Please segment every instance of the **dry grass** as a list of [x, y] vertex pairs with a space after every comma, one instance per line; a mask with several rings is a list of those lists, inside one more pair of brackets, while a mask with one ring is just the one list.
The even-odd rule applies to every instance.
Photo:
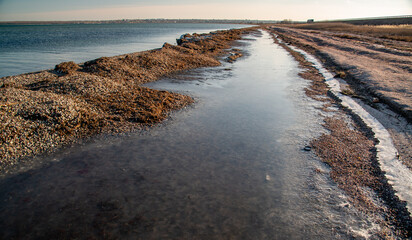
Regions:
[[304, 29], [312, 30], [325, 31], [330, 31], [347, 33], [364, 34], [386, 39], [391, 39], [395, 40], [402, 41], [412, 42], [412, 29], [411, 25], [383, 25], [379, 26], [363, 25], [354, 25], [346, 23], [315, 23], [311, 24], [293, 24], [287, 25], [288, 27]]
[[370, 27], [382, 28], [397, 29], [401, 28], [402, 29], [412, 29], [412, 24], [401, 24], [399, 25], [375, 25], [377, 26], [373, 25], [366, 25]]

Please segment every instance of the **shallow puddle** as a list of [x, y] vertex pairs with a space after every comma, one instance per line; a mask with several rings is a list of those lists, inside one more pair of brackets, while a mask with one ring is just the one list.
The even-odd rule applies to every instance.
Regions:
[[166, 123], [142, 133], [120, 138], [97, 139], [90, 143], [65, 150], [43, 160], [53, 162], [44, 167], [4, 178], [0, 183], [1, 212], [0, 217], [0, 238], [9, 239], [48, 239], [69, 238], [92, 239], [323, 239], [360, 237], [372, 234], [376, 229], [359, 213], [350, 206], [342, 193], [328, 178], [328, 169], [310, 152], [302, 150], [311, 138], [321, 135], [321, 117], [315, 107], [319, 104], [305, 97], [304, 88], [309, 82], [298, 77], [298, 65], [285, 50], [274, 44], [269, 34], [263, 32], [239, 43], [248, 54], [233, 64], [225, 63], [221, 67], [200, 69], [149, 84], [150, 87], [186, 92], [196, 98], [198, 102], [194, 106], [173, 114]]

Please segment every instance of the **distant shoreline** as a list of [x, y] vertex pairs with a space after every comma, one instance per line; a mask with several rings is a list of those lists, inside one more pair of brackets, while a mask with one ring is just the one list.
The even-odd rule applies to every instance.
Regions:
[[[287, 23], [302, 23], [307, 21], [294, 21], [290, 19], [278, 20], [268, 20], [246, 19], [165, 19], [159, 18], [157, 19], [128, 19], [106, 20], [80, 20], [58, 21], [0, 21], [0, 25], [42, 25], [75, 24], [111, 24], [132, 23], [130, 24], [139, 23], [184, 23], [227, 24], [264, 24]], [[315, 22], [343, 22], [358, 25], [389, 25], [412, 24], [412, 15], [404, 15], [402, 16], [386, 16], [366, 18], [346, 19], [320, 20], [320, 21], [315, 19]]]
[[83, 20], [61, 21], [0, 21], [0, 25], [33, 25], [70, 24], [117, 24], [128, 23], [132, 24], [137, 23], [185, 23], [214, 24], [253, 24], [272, 23], [279, 22], [277, 21], [273, 21], [251, 20], [217, 20], [211, 19], [213, 20], [193, 19], [122, 19], [120, 20]]

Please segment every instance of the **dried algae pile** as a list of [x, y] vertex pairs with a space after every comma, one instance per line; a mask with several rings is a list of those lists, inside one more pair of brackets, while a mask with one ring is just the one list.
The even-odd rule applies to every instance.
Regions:
[[209, 34], [182, 36], [178, 41], [178, 46], [165, 43], [162, 48], [153, 50], [112, 57], [104, 57], [78, 65], [73, 62], [67, 62], [56, 65], [55, 70], [51, 70], [0, 78], [0, 154], [1, 158], [0, 171], [7, 166], [16, 164], [23, 157], [28, 157], [44, 152], [85, 137], [104, 132], [117, 132], [133, 130], [145, 125], [149, 125], [160, 121], [167, 117], [167, 113], [171, 110], [181, 108], [193, 102], [191, 97], [165, 91], [160, 91], [142, 87], [141, 84], [156, 80], [160, 77], [180, 71], [194, 68], [221, 65], [217, 58], [225, 53], [225, 49], [229, 48], [231, 42], [240, 38], [245, 29], [213, 32]]

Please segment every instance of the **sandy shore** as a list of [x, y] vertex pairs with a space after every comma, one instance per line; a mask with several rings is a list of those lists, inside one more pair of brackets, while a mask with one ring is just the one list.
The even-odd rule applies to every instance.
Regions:
[[[230, 30], [204, 35], [186, 35], [177, 47], [166, 43], [161, 49], [110, 57], [104, 57], [78, 65], [70, 62], [57, 65], [57, 69], [2, 78], [0, 80], [0, 126], [2, 133], [0, 137], [1, 172], [5, 173], [9, 167], [19, 164], [21, 159], [51, 151], [70, 143], [101, 133], [121, 132], [132, 131], [158, 122], [166, 118], [171, 110], [182, 108], [193, 102], [192, 98], [179, 94], [145, 88], [141, 84], [156, 80], [165, 75], [194, 68], [220, 65], [218, 58], [226, 54], [230, 44], [248, 30]], [[306, 90], [307, 95], [324, 103], [323, 112], [334, 113], [332, 117], [325, 117], [324, 126], [331, 132], [311, 141], [311, 146], [324, 162], [331, 166], [330, 176], [349, 196], [353, 204], [363, 211], [375, 217], [381, 228], [381, 238], [386, 239], [411, 237], [411, 218], [403, 203], [398, 199], [381, 170], [376, 160], [375, 141], [372, 133], [359, 119], [340, 108], [339, 104], [328, 93], [328, 88], [321, 74], [299, 54], [293, 51], [284, 44], [283, 46], [294, 56], [304, 70], [300, 75], [313, 83]], [[343, 37], [333, 33], [277, 27], [270, 29], [286, 42], [306, 50], [323, 60], [324, 64], [332, 70], [341, 74], [351, 85], [347, 87], [347, 93], [361, 98], [372, 107], [379, 108], [380, 120], [386, 119], [386, 127], [390, 130], [401, 157], [406, 165], [412, 167], [412, 153], [411, 132], [408, 124], [412, 104], [410, 96], [410, 59], [407, 46], [402, 44], [401, 49], [379, 50], [368, 37]], [[404, 116], [406, 124], [395, 125], [386, 113], [386, 109]], [[389, 75], [395, 70], [396, 81], [384, 81], [377, 77]], [[230, 55], [226, 60], [230, 62], [241, 56], [240, 52], [232, 49]], [[368, 62], [366, 58], [376, 58], [373, 65], [356, 65], [356, 61]], [[352, 59], [353, 50], [361, 55], [357, 61]], [[380, 68], [387, 60], [390, 64], [388, 68]], [[404, 91], [398, 91], [405, 84]], [[369, 39], [362, 42], [358, 39]], [[364, 75], [369, 77], [364, 81]], [[399, 120], [403, 117], [395, 116]], [[376, 71], [369, 69], [375, 67]]]
[[[363, 211], [374, 216], [381, 229], [380, 237], [384, 239], [403, 238], [411, 237], [412, 226], [411, 217], [403, 202], [398, 199], [376, 160], [375, 140], [372, 133], [359, 118], [342, 108], [328, 92], [328, 88], [322, 75], [299, 53], [292, 50], [288, 45], [293, 45], [306, 51], [316, 56], [332, 71], [348, 76], [350, 86], [346, 86], [348, 92], [352, 95], [361, 96], [368, 104], [378, 104], [378, 100], [372, 101], [375, 97], [372, 83], [377, 83], [381, 80], [372, 77], [364, 82], [354, 79], [362, 75], [363, 71], [372, 72], [381, 65], [365, 64], [358, 66], [356, 61], [349, 62], [353, 66], [350, 71], [342, 72], [346, 65], [339, 61], [347, 55], [334, 48], [343, 49], [344, 53], [349, 50], [343, 46], [354, 46], [347, 42], [331, 44], [319, 44], [320, 40], [308, 40], [315, 33], [317, 38], [325, 42], [331, 38], [332, 33], [328, 32], [324, 34], [320, 32], [314, 33], [304, 30], [287, 28], [275, 26], [268, 28], [282, 40], [282, 44], [300, 64], [305, 71], [299, 74], [304, 78], [312, 81], [311, 86], [306, 90], [306, 94], [316, 100], [324, 102], [322, 111], [333, 115], [324, 118], [324, 127], [331, 132], [311, 141], [311, 146], [319, 157], [331, 167], [330, 176], [349, 196], [353, 204]], [[400, 127], [401, 123], [395, 126], [384, 114], [374, 114], [379, 116], [379, 120], [385, 122], [385, 128], [389, 126], [405, 165], [411, 167], [411, 131], [406, 127]], [[410, 92], [397, 93], [398, 83], [392, 85], [388, 84], [384, 92], [386, 101], [391, 101], [390, 96], [397, 96], [396, 100], [406, 108], [394, 108], [397, 104], [388, 104], [386, 109], [380, 108], [383, 113], [391, 110], [403, 114], [407, 119], [410, 106], [408, 97]], [[402, 68], [394, 76], [401, 76], [402, 79], [410, 75]], [[396, 57], [390, 58], [386, 56], [374, 61], [380, 61], [382, 65], [386, 61], [391, 61]], [[364, 48], [368, 49], [367, 44], [373, 44], [368, 42], [363, 42]], [[351, 75], [351, 72], [356, 72], [361, 75]], [[405, 89], [411, 87], [410, 83]], [[400, 84], [408, 84], [406, 81]], [[406, 125], [409, 120], [405, 119]], [[355, 50], [352, 54], [356, 54]]]
[[[193, 102], [191, 97], [169, 92], [150, 89], [140, 85], [155, 80], [163, 76], [180, 71], [201, 67], [221, 65], [218, 58], [228, 53], [228, 49], [233, 41], [239, 39], [246, 29], [238, 30], [219, 31], [208, 34], [196, 35], [185, 35], [180, 41], [178, 46], [165, 43], [162, 48], [148, 51], [128, 54], [112, 57], [104, 57], [77, 65], [73, 62], [67, 62], [56, 65], [56, 69], [0, 78], [0, 157], [0, 170], [3, 174], [11, 166], [18, 164], [21, 159], [52, 151], [66, 144], [101, 133], [120, 132], [132, 131], [158, 122], [166, 118], [169, 111], [181, 108]], [[231, 49], [230, 56], [226, 61], [233, 61], [242, 54]]]
[[385, 39], [365, 34], [335, 31], [308, 30], [275, 26], [274, 30], [288, 43], [301, 48], [319, 58], [328, 69], [340, 75], [348, 84], [346, 94], [362, 99], [369, 111], [390, 131], [395, 145], [399, 152], [400, 158], [407, 167], [412, 168], [412, 128], [410, 124], [412, 120], [412, 48], [412, 42]]

